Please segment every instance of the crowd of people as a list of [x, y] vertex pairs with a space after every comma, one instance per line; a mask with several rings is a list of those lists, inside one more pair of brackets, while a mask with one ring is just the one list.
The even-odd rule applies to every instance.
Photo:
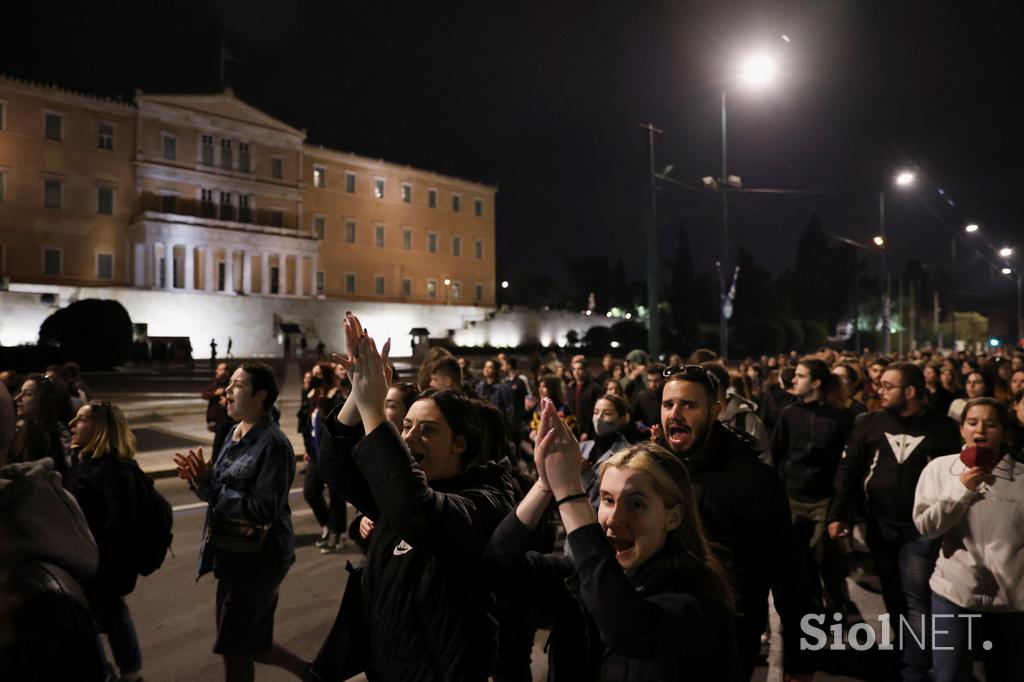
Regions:
[[[967, 680], [975, 657], [984, 661], [989, 679], [1024, 679], [1024, 649], [1013, 645], [1024, 632], [1023, 523], [1024, 353], [914, 352], [904, 357], [834, 351], [749, 358], [729, 367], [707, 349], [656, 359], [637, 349], [620, 358], [497, 355], [478, 364], [435, 346], [412, 376], [400, 377], [389, 359], [390, 340], [379, 347], [350, 314], [345, 317], [346, 352], [317, 360], [303, 377], [297, 417], [305, 464], [303, 494], [322, 531], [315, 545], [326, 555], [354, 542], [366, 559], [350, 572], [335, 624], [314, 660], [306, 660], [273, 641], [278, 590], [296, 556], [288, 493], [296, 474], [295, 453], [279, 425], [277, 377], [262, 363], [219, 364], [204, 396], [215, 447], [174, 456], [179, 475], [207, 506], [197, 574], [217, 579], [215, 652], [223, 657], [226, 680], [252, 680], [256, 662], [281, 667], [301, 679], [340, 680], [363, 671], [370, 680], [529, 680], [536, 631], [547, 628], [548, 679], [749, 680], [763, 647], [772, 602], [782, 624], [783, 662], [788, 679], [812, 679], [817, 660], [800, 645], [803, 617], [813, 613], [851, 624], [859, 615], [847, 588], [851, 534], [861, 525], [898, 645], [884, 674], [902, 680]], [[140, 680], [143, 660], [125, 599], [137, 577], [127, 553], [139, 494], [132, 435], [118, 407], [93, 400], [73, 365], [23, 377], [0, 373], [0, 461], [7, 462], [0, 484], [36, 461], [46, 462], [80, 509], [99, 556], [91, 570], [70, 575], [83, 591], [64, 590], [108, 638], [115, 663], [100, 663], [107, 679]], [[956, 627], [931, 627], [935, 616], [954, 619]]]

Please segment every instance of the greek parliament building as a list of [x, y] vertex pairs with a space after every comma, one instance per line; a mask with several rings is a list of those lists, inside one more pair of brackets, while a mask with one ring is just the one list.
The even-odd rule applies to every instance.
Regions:
[[[375, 336], [392, 336], [399, 355], [412, 328], [425, 327], [433, 337], [452, 336], [461, 344], [511, 345], [522, 341], [523, 320], [495, 320], [495, 187], [309, 144], [304, 133], [244, 103], [228, 89], [218, 94], [136, 94], [133, 102], [115, 101], [0, 76], [0, 278], [0, 345], [34, 342], [41, 322], [58, 307], [82, 298], [111, 298], [122, 302], [134, 322], [150, 336], [189, 336], [198, 356], [207, 355], [211, 337], [223, 345], [231, 335], [237, 356], [280, 355], [285, 333], [305, 334], [311, 347], [321, 338], [332, 348], [341, 344], [341, 322], [346, 308], [358, 311]], [[535, 321], [524, 328], [543, 342], [557, 341], [571, 324]]]

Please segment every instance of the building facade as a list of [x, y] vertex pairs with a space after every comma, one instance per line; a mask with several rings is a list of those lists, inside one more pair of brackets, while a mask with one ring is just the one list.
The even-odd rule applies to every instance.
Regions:
[[334, 298], [433, 305], [494, 306], [495, 187], [307, 144], [305, 134], [240, 101], [230, 90], [214, 95], [159, 95], [137, 92], [133, 102], [118, 102], [0, 77], [0, 273], [15, 289], [19, 284], [91, 287], [120, 286], [173, 292], [198, 291], [212, 294]]

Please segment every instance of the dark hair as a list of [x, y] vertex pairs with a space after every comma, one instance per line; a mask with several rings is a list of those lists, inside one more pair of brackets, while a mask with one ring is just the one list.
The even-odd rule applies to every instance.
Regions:
[[680, 367], [670, 367], [665, 369], [662, 375], [666, 377], [665, 386], [674, 381], [685, 381], [698, 384], [703, 388], [711, 404], [718, 402], [719, 381], [716, 375], [710, 370], [702, 365], [684, 365]]
[[514, 370], [518, 369], [518, 364], [516, 358], [507, 355], [506, 360], [506, 365], [510, 368]]
[[781, 369], [779, 373], [780, 381], [784, 387], [791, 387], [795, 376], [795, 368], [787, 365], [787, 366]]
[[806, 356], [798, 360], [798, 366], [802, 365], [806, 367], [812, 380], [817, 380], [821, 382], [820, 391], [822, 401], [836, 408], [844, 408], [848, 402], [848, 396], [845, 383], [837, 376], [831, 373], [828, 366], [823, 360], [814, 357]]
[[437, 361], [430, 369], [429, 375], [435, 374], [447, 377], [458, 382], [461, 386], [462, 380], [462, 370], [458, 364], [458, 360], [453, 356], [448, 356]]
[[614, 405], [619, 417], [628, 416], [630, 415], [630, 409], [628, 404], [625, 399], [620, 396], [612, 394], [604, 394], [596, 400], [605, 400], [610, 402]]
[[877, 357], [871, 361], [868, 366], [879, 365], [884, 368], [888, 368], [891, 363], [889, 359], [884, 357]]
[[264, 410], [269, 410], [276, 400], [279, 394], [279, 386], [273, 369], [265, 363], [249, 361], [242, 364], [239, 369], [245, 372], [249, 375], [252, 384], [251, 395], [255, 396], [258, 391], [266, 391], [266, 395], [263, 401]]
[[335, 387], [338, 383], [333, 364], [326, 362], [317, 363], [321, 370], [323, 388], [325, 392]]
[[547, 387], [549, 398], [559, 404], [563, 404], [565, 400], [562, 390], [562, 384], [560, 379], [554, 374], [550, 374], [542, 377], [539, 381], [539, 385], [542, 384]]
[[[728, 371], [724, 365], [716, 361], [706, 361], [699, 365], [714, 375], [718, 383], [719, 390], [730, 386], [730, 376]], [[717, 394], [714, 399], [717, 399]]]
[[493, 403], [480, 399], [471, 399], [471, 404], [474, 410], [480, 432], [480, 437], [482, 456], [482, 461], [498, 461], [506, 457], [511, 461], [514, 450], [512, 443], [508, 439], [503, 415]]
[[923, 402], [926, 400], [926, 385], [923, 370], [917, 365], [913, 363], [900, 361], [888, 364], [884, 371], [896, 371], [900, 373], [904, 388], [911, 387], [915, 388], [916, 399]]
[[665, 368], [665, 364], [655, 362], [647, 366], [645, 372], [648, 374], [663, 374]]
[[435, 403], [445, 419], [452, 432], [453, 439], [461, 437], [465, 440], [466, 448], [460, 456], [460, 461], [463, 471], [474, 465], [484, 463], [484, 455], [478, 418], [473, 404], [465, 395], [458, 391], [430, 389], [421, 393], [416, 401], [430, 399]]
[[858, 386], [860, 379], [860, 374], [854, 365], [847, 363], [842, 363], [840, 366], [844, 368], [848, 376], [848, 379], [850, 386], [855, 388]]
[[42, 374], [30, 374], [21, 378], [22, 386], [30, 380], [35, 383], [38, 394], [38, 414], [36, 421], [47, 430], [54, 428], [58, 429], [61, 423], [66, 424], [71, 418], [64, 419], [71, 410], [70, 400], [65, 383], [58, 378], [52, 378]]
[[396, 383], [389, 387], [400, 391], [401, 400], [406, 410], [407, 411], [416, 400], [419, 393], [418, 387], [411, 383]]
[[718, 359], [718, 354], [708, 348], [700, 348], [693, 351], [686, 361], [690, 364], [702, 364], [706, 362], [714, 361]]

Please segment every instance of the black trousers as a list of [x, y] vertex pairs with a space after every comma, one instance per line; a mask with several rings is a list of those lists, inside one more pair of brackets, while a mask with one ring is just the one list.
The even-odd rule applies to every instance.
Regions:
[[339, 496], [328, 494], [325, 501], [326, 483], [319, 473], [315, 454], [311, 453], [306, 468], [303, 489], [303, 495], [306, 502], [313, 512], [318, 524], [322, 527], [327, 527], [332, 534], [341, 534], [347, 530], [347, 509], [345, 501]]

